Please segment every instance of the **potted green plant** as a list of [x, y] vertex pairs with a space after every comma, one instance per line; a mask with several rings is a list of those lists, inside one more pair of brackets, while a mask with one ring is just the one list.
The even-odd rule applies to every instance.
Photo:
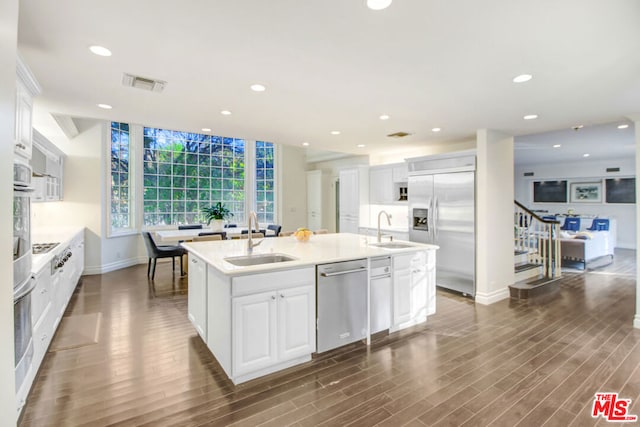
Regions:
[[202, 209], [202, 213], [203, 212], [208, 225], [213, 221], [214, 222], [212, 226], [213, 230], [222, 230], [224, 220], [232, 217], [233, 213], [227, 208], [226, 208], [222, 202], [217, 202], [215, 205], [208, 207]]

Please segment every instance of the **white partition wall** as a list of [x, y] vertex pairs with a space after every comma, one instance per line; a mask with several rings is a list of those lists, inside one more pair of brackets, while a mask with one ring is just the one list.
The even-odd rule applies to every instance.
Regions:
[[480, 129], [477, 133], [476, 205], [476, 302], [482, 304], [490, 304], [509, 297], [508, 286], [514, 283], [513, 242], [514, 161], [513, 146], [513, 137], [493, 130]]
[[12, 222], [11, 207], [13, 203], [13, 188], [10, 184], [13, 180], [14, 123], [15, 105], [17, 41], [18, 0], [8, 0], [0, 2], [0, 56], [0, 121], [0, 180], [4, 185], [0, 186], [0, 204], [4, 212], [0, 215], [0, 242], [2, 242], [2, 254], [0, 258], [0, 269], [6, 277], [0, 289], [0, 412], [2, 416], [1, 424], [8, 426], [15, 425], [17, 417], [15, 395], [14, 352], [13, 289], [9, 284], [13, 283], [12, 274]]

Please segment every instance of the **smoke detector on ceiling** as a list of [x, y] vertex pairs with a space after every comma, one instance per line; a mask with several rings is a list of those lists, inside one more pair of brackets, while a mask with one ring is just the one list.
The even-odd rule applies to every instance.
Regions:
[[158, 80], [145, 77], [137, 76], [131, 74], [123, 73], [123, 78], [122, 82], [124, 86], [132, 87], [140, 89], [159, 93], [163, 91], [167, 83], [166, 81]]
[[397, 132], [389, 134], [388, 133], [387, 137], [398, 138], [402, 138], [411, 135], [410, 133], [404, 132]]

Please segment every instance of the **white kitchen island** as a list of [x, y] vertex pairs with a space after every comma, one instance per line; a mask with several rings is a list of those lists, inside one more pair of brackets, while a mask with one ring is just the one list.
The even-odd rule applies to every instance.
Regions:
[[188, 305], [189, 319], [231, 380], [236, 384], [308, 361], [316, 349], [316, 265], [360, 259], [369, 260], [380, 257], [391, 257], [392, 296], [388, 302], [391, 312], [390, 332], [424, 322], [428, 315], [435, 313], [435, 253], [437, 246], [402, 241], [394, 248], [377, 247], [374, 238], [353, 234], [341, 233], [312, 236], [309, 242], [298, 242], [294, 237], [266, 238], [251, 253], [252, 258], [279, 253], [296, 259], [288, 261], [242, 266], [232, 264], [224, 259], [248, 255], [246, 240], [191, 242], [181, 244], [189, 251], [189, 282]]

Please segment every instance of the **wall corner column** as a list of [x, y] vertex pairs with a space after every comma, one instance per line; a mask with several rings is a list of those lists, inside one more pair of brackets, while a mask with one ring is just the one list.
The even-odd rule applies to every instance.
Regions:
[[488, 305], [509, 297], [509, 285], [514, 283], [513, 206], [514, 194], [514, 137], [494, 130], [480, 129], [477, 133], [476, 210], [476, 291], [475, 302]]
[[640, 113], [636, 113], [628, 117], [634, 122], [635, 141], [635, 153], [636, 175], [636, 253], [636, 308], [633, 320], [633, 327], [640, 329], [640, 271], [637, 267], [640, 263], [640, 249], [638, 245], [640, 242], [640, 217], [638, 214], [637, 204], [640, 199], [640, 186], [637, 182], [637, 174], [640, 169]]

